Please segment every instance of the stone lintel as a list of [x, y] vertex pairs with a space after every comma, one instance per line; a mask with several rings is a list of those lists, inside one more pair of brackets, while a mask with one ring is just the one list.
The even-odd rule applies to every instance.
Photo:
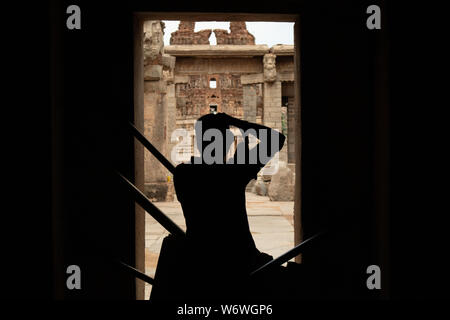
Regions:
[[208, 56], [213, 57], [218, 55], [222, 57], [237, 56], [262, 56], [270, 51], [268, 45], [168, 45], [170, 46], [165, 46], [164, 51], [167, 55], [168, 54], [175, 56]]
[[[264, 78], [263, 73], [258, 73], [256, 74], [245, 74], [241, 75], [241, 84], [244, 85], [260, 83], [264, 83]], [[276, 80], [277, 81], [283, 81], [281, 82], [290, 81], [294, 81], [294, 75], [293, 71], [288, 73], [277, 73]]]
[[245, 74], [241, 75], [241, 84], [243, 85], [259, 83], [263, 83], [264, 81], [263, 73], [258, 73], [256, 74]]
[[292, 72], [288, 72], [290, 73], [278, 73], [277, 76], [277, 80], [282, 81], [294, 81], [294, 73]]
[[284, 45], [278, 44], [280, 45], [275, 45], [270, 48], [270, 51], [278, 56], [293, 56], [294, 54], [294, 45]]

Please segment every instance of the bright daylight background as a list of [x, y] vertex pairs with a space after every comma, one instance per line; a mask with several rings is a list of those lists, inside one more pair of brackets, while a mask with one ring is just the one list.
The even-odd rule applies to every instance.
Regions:
[[[294, 23], [290, 22], [246, 22], [247, 29], [251, 34], [255, 36], [255, 44], [266, 44], [270, 47], [277, 44], [288, 44], [293, 45], [293, 27]], [[224, 29], [229, 31], [229, 22], [218, 22], [208, 21], [206, 22], [196, 22], [194, 31], [199, 31], [205, 29]], [[169, 46], [171, 33], [178, 29], [179, 21], [172, 21], [164, 20], [165, 26], [164, 33], [164, 44]], [[216, 41], [214, 33], [212, 33], [210, 39], [210, 44], [215, 45]]]

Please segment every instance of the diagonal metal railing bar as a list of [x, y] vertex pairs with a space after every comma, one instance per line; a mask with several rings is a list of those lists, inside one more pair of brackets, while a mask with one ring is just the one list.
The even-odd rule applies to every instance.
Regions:
[[149, 214], [168, 231], [174, 235], [185, 237], [185, 233], [180, 227], [167, 216], [158, 208], [134, 185], [126, 178], [118, 172], [117, 173], [128, 188], [128, 190], [131, 194], [136, 203], [137, 203]]
[[154, 284], [154, 279], [151, 277], [142, 272], [135, 268], [121, 261], [115, 260], [116, 264], [117, 264], [128, 272], [132, 273], [135, 277], [143, 281], [152, 285]]
[[287, 262], [291, 259], [302, 253], [302, 251], [310, 245], [311, 245], [311, 242], [325, 234], [325, 231], [322, 231], [303, 241], [292, 249], [288, 251], [276, 258], [272, 260], [255, 270], [250, 274], [252, 276], [269, 268], [277, 266], [281, 266], [283, 263]]
[[175, 166], [163, 155], [159, 152], [143, 134], [131, 123], [129, 123], [130, 128], [133, 135], [137, 140], [143, 144], [146, 149], [156, 157], [158, 161], [162, 163], [173, 175], [175, 171]]

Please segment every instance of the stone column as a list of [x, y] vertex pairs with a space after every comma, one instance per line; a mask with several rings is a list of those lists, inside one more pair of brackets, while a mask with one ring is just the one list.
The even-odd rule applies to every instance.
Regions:
[[[281, 114], [282, 98], [282, 90], [281, 81], [277, 79], [276, 65], [275, 64], [276, 55], [272, 53], [269, 53], [264, 56], [264, 105], [263, 120], [265, 125], [281, 132], [282, 130]], [[293, 201], [294, 192], [294, 176], [292, 170], [287, 167], [287, 144], [285, 144], [279, 153], [278, 164], [278, 171], [269, 177], [263, 176], [263, 180], [271, 180], [267, 190], [267, 194], [272, 201]]]
[[[263, 121], [264, 125], [282, 132], [281, 113], [281, 106], [282, 102], [281, 93], [281, 81], [275, 81], [272, 83], [264, 82], [264, 102]], [[287, 145], [286, 142], [279, 154], [280, 166], [284, 166], [287, 162]]]
[[263, 117], [264, 125], [277, 130], [281, 131], [281, 81], [275, 81], [271, 83], [265, 82], [264, 85], [264, 106]]
[[[257, 100], [256, 89], [254, 83], [249, 85], [243, 85], [243, 120], [245, 120], [254, 123], [256, 122], [257, 108]], [[245, 189], [248, 191], [252, 191], [256, 180], [251, 180]]]
[[257, 101], [256, 90], [254, 86], [255, 85], [243, 85], [243, 119], [250, 122], [256, 122], [257, 106]]
[[[166, 81], [167, 75], [163, 75], [163, 68], [167, 70], [163, 56], [163, 26], [160, 20], [154, 21], [146, 21], [144, 24], [144, 130], [144, 134], [149, 140], [163, 155], [167, 156], [168, 152], [167, 147], [167, 125], [168, 111], [166, 107], [167, 103], [167, 86]], [[152, 201], [166, 201], [169, 193], [168, 178], [169, 174], [167, 170], [147, 149], [144, 156], [145, 176], [144, 192]]]
[[[281, 117], [282, 95], [282, 90], [281, 81], [277, 80], [276, 61], [276, 55], [272, 53], [269, 53], [264, 55], [263, 61], [264, 65], [264, 102], [263, 121], [265, 125], [281, 132], [282, 130]], [[285, 144], [279, 155], [279, 160], [280, 166], [285, 166], [287, 162], [287, 148]]]
[[[164, 139], [165, 149], [163, 154], [165, 155], [167, 159], [173, 163], [171, 159], [171, 153], [172, 149], [176, 144], [176, 142], [171, 142], [171, 136], [176, 128], [176, 99], [174, 77], [175, 57], [167, 55], [163, 55], [163, 78], [165, 82], [166, 86], [166, 92], [164, 101], [165, 117], [165, 128]], [[175, 196], [173, 181], [173, 175], [167, 172], [167, 184], [168, 188], [165, 200], [168, 201], [173, 201]]]

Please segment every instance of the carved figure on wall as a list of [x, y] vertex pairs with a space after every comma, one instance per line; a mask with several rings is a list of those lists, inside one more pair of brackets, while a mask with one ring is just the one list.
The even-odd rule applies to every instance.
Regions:
[[152, 21], [146, 21], [144, 24], [144, 41], [143, 45], [144, 53], [144, 64], [147, 64], [161, 56], [163, 53], [163, 49], [164, 45], [163, 40], [163, 36], [164, 22], [157, 20]]
[[269, 53], [264, 55], [263, 61], [264, 65], [264, 80], [268, 82], [272, 82], [276, 80], [276, 55], [272, 53]]

